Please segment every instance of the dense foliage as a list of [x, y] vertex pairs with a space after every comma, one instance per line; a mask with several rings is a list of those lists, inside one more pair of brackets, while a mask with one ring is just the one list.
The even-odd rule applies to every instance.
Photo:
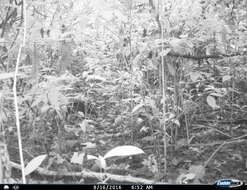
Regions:
[[[38, 158], [33, 162], [46, 169], [69, 174], [62, 179], [62, 183], [87, 183], [88, 178], [76, 180], [70, 172], [85, 170], [100, 172], [104, 169], [109, 173], [132, 176], [174, 183], [213, 183], [216, 179], [233, 177], [246, 180], [246, 143], [247, 83], [246, 79], [247, 65], [247, 2], [243, 0], [168, 0], [164, 1], [154, 0], [133, 0], [129, 1], [115, 0], [69, 0], [65, 1], [55, 0], [27, 0], [24, 7], [22, 0], [0, 0], [0, 79], [1, 84], [0, 95], [0, 124], [11, 161], [19, 163], [16, 121], [12, 89], [14, 82], [13, 78], [24, 31], [26, 36], [26, 42], [21, 55], [17, 86], [19, 112], [24, 158], [26, 165], [33, 158]], [[113, 152], [113, 162], [105, 164], [107, 156], [90, 159], [92, 155], [103, 155], [114, 147], [118, 147], [117, 152]], [[139, 152], [130, 158], [123, 155], [121, 151]], [[44, 178], [33, 175], [29, 182], [36, 183]], [[58, 183], [47, 178], [44, 183]], [[123, 147], [120, 145], [132, 145], [136, 147]], [[135, 146], [145, 151], [145, 155]], [[34, 170], [29, 164], [30, 173]], [[38, 175], [46, 176], [45, 172]], [[84, 156], [78, 156], [78, 152]], [[114, 182], [111, 178], [109, 183]], [[119, 159], [114, 158], [119, 155]]]

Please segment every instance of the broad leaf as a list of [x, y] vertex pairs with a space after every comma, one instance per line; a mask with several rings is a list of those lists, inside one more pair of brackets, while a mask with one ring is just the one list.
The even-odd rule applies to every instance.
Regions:
[[183, 39], [174, 38], [169, 41], [169, 42], [172, 48], [172, 49], [175, 53], [182, 54], [191, 54], [193, 50], [193, 46], [192, 42], [188, 41], [184, 39]]
[[45, 155], [41, 155], [36, 157], [30, 161], [27, 165], [24, 170], [25, 170], [25, 175], [28, 175], [37, 169], [41, 164], [47, 156], [46, 153]]
[[134, 115], [137, 111], [137, 114], [139, 110], [143, 108], [144, 104], [142, 103], [141, 103], [137, 105], [133, 108], [132, 112]]
[[94, 143], [90, 142], [86, 142], [81, 144], [84, 146], [86, 147], [84, 148], [91, 149], [95, 148], [98, 146]]
[[184, 180], [183, 178], [182, 184], [188, 184], [190, 181], [195, 180], [196, 175], [193, 173], [189, 173], [184, 175]]
[[130, 156], [134, 155], [143, 154], [144, 152], [143, 150], [137, 147], [129, 145], [125, 145], [123, 146], [119, 146], [114, 148], [105, 154], [104, 159], [117, 156]]
[[79, 125], [81, 129], [84, 134], [86, 133], [89, 125], [88, 120], [84, 119], [80, 124], [79, 122]]
[[175, 68], [174, 67], [171, 63], [167, 63], [169, 73], [173, 76], [175, 76], [176, 72]]
[[87, 155], [87, 160], [97, 160], [99, 158], [93, 155]]
[[91, 81], [100, 82], [104, 82], [106, 79], [98, 75], [88, 75], [86, 81]]
[[179, 127], [180, 127], [180, 121], [177, 119], [173, 119], [172, 122]]
[[207, 101], [208, 105], [212, 107], [214, 109], [220, 108], [219, 107], [216, 103], [216, 99], [212, 96], [208, 95], [210, 96], [207, 96]]
[[96, 161], [95, 159], [95, 163], [99, 166], [98, 167], [102, 169], [106, 169], [106, 165], [107, 167], [106, 163], [105, 158], [101, 156], [100, 155]]
[[225, 95], [221, 93], [217, 93], [213, 92], [214, 93], [210, 93], [210, 96], [219, 97], [223, 97]]
[[189, 169], [189, 172], [193, 174], [195, 174], [194, 181], [194, 183], [199, 183], [200, 181], [198, 180], [200, 180], [201, 178], [202, 180], [205, 175], [205, 170], [206, 170], [204, 166], [202, 165], [191, 165]]
[[160, 56], [166, 56], [171, 50], [172, 49], [168, 48], [159, 53]]
[[83, 164], [85, 153], [81, 153], [79, 154], [78, 152], [74, 152], [74, 153], [70, 161], [72, 163], [79, 164]]
[[200, 76], [202, 75], [198, 72], [191, 72], [190, 75], [191, 80], [194, 82], [196, 82], [198, 78], [202, 77]]
[[222, 77], [222, 82], [224, 82], [230, 80], [232, 77], [230, 75], [226, 75]]

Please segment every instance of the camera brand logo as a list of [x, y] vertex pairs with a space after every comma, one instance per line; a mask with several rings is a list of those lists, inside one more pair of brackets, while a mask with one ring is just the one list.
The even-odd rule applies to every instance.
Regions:
[[216, 183], [216, 185], [220, 187], [231, 188], [239, 187], [244, 185], [244, 183], [242, 181], [234, 179], [220, 179], [222, 180], [218, 180]]
[[9, 190], [9, 186], [8, 185], [4, 185], [3, 189], [5, 190]]

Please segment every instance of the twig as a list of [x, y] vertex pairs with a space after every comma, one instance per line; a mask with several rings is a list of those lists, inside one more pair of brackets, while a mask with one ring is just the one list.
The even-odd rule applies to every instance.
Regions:
[[[220, 142], [206, 143], [190, 144], [191, 147], [204, 146], [213, 146], [218, 145], [223, 143], [221, 140]], [[238, 143], [247, 142], [247, 139], [234, 139], [236, 140], [225, 141], [225, 145], [226, 144]]]
[[[162, 78], [162, 94], [163, 100], [165, 100], [167, 87], [167, 81], [165, 77], [165, 71], [164, 73], [165, 67], [164, 56], [162, 53], [161, 59]], [[167, 173], [167, 142], [166, 131], [167, 127], [165, 123], [163, 125], [164, 136], [163, 139], [164, 148], [163, 146], [164, 154], [164, 174], [166, 177]], [[159, 24], [161, 35], [161, 39], [164, 40], [164, 27], [159, 21], [159, 13], [158, 11], [157, 17], [157, 21]], [[166, 112], [166, 106], [164, 102], [163, 104], [162, 110], [163, 112], [163, 118], [165, 118]], [[162, 52], [164, 51], [164, 44], [162, 43], [161, 49], [162, 47]], [[152, 0], [148, 1], [153, 4], [153, 2]], [[163, 6], [162, 9], [163, 11]]]
[[[225, 144], [229, 144], [238, 143], [247, 142], [247, 139], [233, 139], [229, 141], [221, 141], [210, 143], [201, 143], [189, 144], [189, 147], [200, 147], [213, 146], [221, 144], [225, 142]], [[174, 144], [169, 144], [166, 146], [171, 147], [177, 146]], [[147, 146], [143, 149], [146, 149], [153, 148], [153, 146]], [[186, 146], [188, 145], [183, 145]], [[162, 146], [161, 144], [160, 146]]]
[[18, 54], [16, 62], [14, 77], [13, 91], [14, 99], [15, 112], [17, 131], [18, 139], [18, 143], [20, 159], [21, 163], [22, 178], [24, 185], [26, 182], [26, 181], [24, 169], [24, 162], [22, 146], [22, 140], [21, 135], [20, 122], [18, 106], [17, 89], [16, 84], [17, 86], [17, 79], [19, 66], [20, 62], [21, 54], [22, 50], [25, 45], [26, 31], [26, 6], [25, 8], [26, 3], [25, 0], [23, 0], [23, 4], [22, 4], [24, 12], [24, 28], [23, 41], [19, 48]]
[[237, 137], [236, 137], [230, 140], [233, 141], [238, 140], [243, 138], [246, 137], [247, 137], [247, 134], [244, 134], [244, 135]]
[[39, 9], [38, 11], [34, 5], [32, 6], [34, 11], [38, 14], [45, 18], [45, 20], [48, 16], [40, 12], [39, 13]]
[[204, 164], [204, 167], [207, 167], [208, 164], [216, 154], [226, 143], [227, 142], [223, 142], [213, 153]]
[[217, 120], [219, 121], [215, 120], [196, 120], [193, 125], [195, 125], [199, 123], [206, 123], [206, 124], [210, 123], [225, 124], [232, 124], [230, 123], [234, 124], [238, 124], [247, 123], [247, 119], [237, 119], [235, 120], [231, 120], [233, 121], [227, 120]]
[[223, 132], [218, 129], [214, 128], [216, 127], [210, 126], [198, 126], [200, 127], [196, 127], [195, 129], [208, 128], [209, 128], [221, 134], [230, 138], [231, 138], [233, 137]]

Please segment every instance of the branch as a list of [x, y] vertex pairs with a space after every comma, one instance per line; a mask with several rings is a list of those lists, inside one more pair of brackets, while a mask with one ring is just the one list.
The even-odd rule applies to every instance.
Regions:
[[213, 153], [204, 164], [205, 169], [207, 167], [209, 163], [220, 149], [227, 143], [225, 142], [223, 142]]
[[161, 34], [162, 26], [161, 27], [160, 17], [158, 11], [156, 11], [156, 10], [153, 0], [149, 0], [149, 5], [150, 5], [152, 10], [155, 12], [158, 12], [155, 14], [155, 19], [158, 25], [159, 29], [159, 33]]
[[[246, 143], [247, 141], [247, 139], [238, 139], [241, 137], [236, 137], [238, 138], [234, 138], [228, 141], [218, 141], [210, 143], [197, 143], [186, 145], [187, 144], [183, 145], [180, 146], [198, 147], [202, 147], [211, 146], [219, 145], [223, 143], [225, 143], [225, 145], [229, 144], [240, 143]], [[149, 149], [155, 147], [152, 145], [145, 147], [145, 149]], [[174, 144], [169, 144], [168, 147], [173, 147], [177, 145]], [[159, 147], [163, 147], [163, 145], [159, 145]], [[242, 135], [241, 138], [243, 137]]]
[[49, 17], [48, 16], [42, 13], [38, 10], [37, 10], [35, 6], [33, 6], [33, 8], [34, 12], [35, 12], [39, 15], [40, 15], [45, 18]]
[[5, 19], [1, 22], [0, 27], [1, 29], [2, 27], [1, 37], [3, 37], [6, 29], [6, 27], [9, 21], [10, 27], [14, 24], [13, 23], [17, 21], [17, 8], [11, 9], [11, 7], [8, 7], [8, 8]]
[[228, 57], [227, 58], [238, 56], [247, 56], [247, 52], [241, 53], [224, 54], [219, 54], [209, 55], [197, 56], [191, 55], [187, 54], [189, 55], [184, 54], [174, 53], [169, 52], [171, 53], [168, 53], [168, 56], [175, 57], [179, 57], [184, 58], [197, 60], [210, 59], [220, 59]]
[[9, 18], [10, 7], [8, 7], [8, 8], [5, 19], [4, 19], [0, 25], [0, 28], [2, 28], [1, 37], [2, 39], [3, 37], [5, 32], [5, 28], [8, 21], [10, 17]]

